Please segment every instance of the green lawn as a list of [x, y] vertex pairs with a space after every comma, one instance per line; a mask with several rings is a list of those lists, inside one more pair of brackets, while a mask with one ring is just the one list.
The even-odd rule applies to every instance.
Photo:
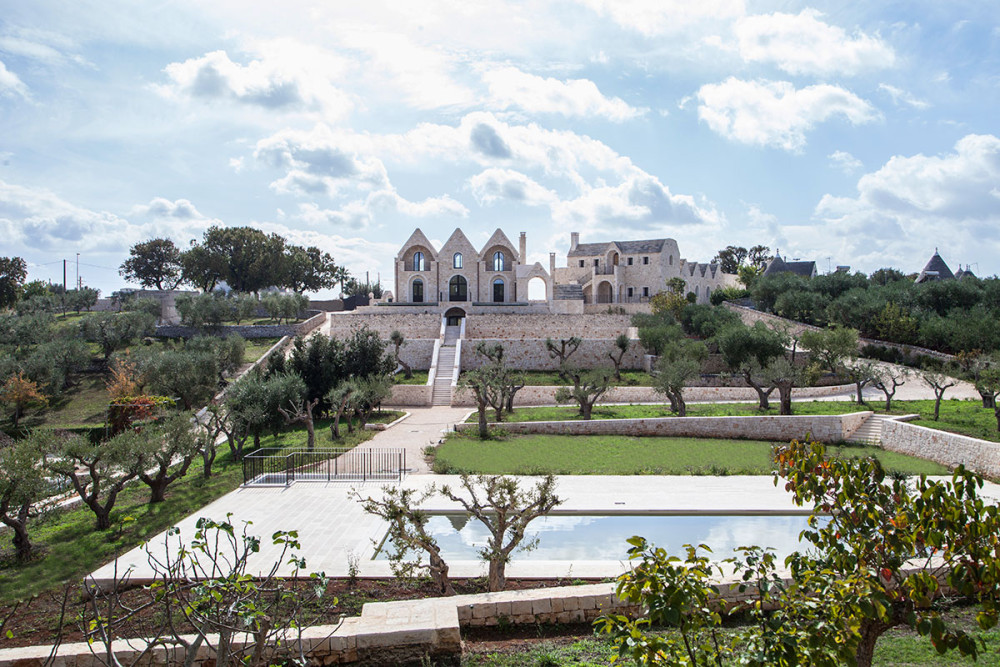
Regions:
[[[798, 415], [843, 414], [865, 410], [873, 410], [880, 414], [920, 414], [921, 418], [910, 423], [989, 440], [1000, 441], [1000, 436], [993, 410], [981, 408], [981, 401], [946, 399], [941, 404], [940, 420], [936, 422], [932, 420], [934, 404], [932, 400], [893, 402], [892, 413], [885, 413], [883, 403], [879, 402], [860, 406], [850, 401], [805, 401], [793, 403], [793, 413]], [[778, 415], [777, 402], [771, 401], [772, 408], [766, 412], [758, 411], [756, 403], [723, 403], [687, 404], [688, 416]], [[598, 405], [593, 412], [593, 419], [654, 418], [673, 416], [667, 405]], [[504, 420], [513, 422], [577, 420], [581, 419], [575, 406], [558, 407], [529, 407], [517, 408], [512, 415], [504, 415]], [[472, 414], [467, 421], [476, 423], [478, 415]], [[494, 418], [491, 410], [488, 417]]]
[[[540, 642], [521, 641], [504, 651], [494, 649], [465, 654], [461, 663], [462, 667], [521, 667], [526, 665], [552, 667], [607, 667], [631, 662], [611, 662], [616, 653], [608, 637], [604, 635], [587, 635], [564, 639], [552, 637], [559, 629], [540, 626], [538, 630], [540, 636], [550, 637]], [[876, 645], [874, 664], [883, 667], [942, 667], [950, 665], [987, 665], [1000, 663], [1000, 633], [996, 630], [980, 631], [970, 619], [971, 614], [966, 608], [944, 613], [947, 622], [957, 624], [985, 642], [985, 647], [980, 646], [981, 655], [978, 662], [960, 656], [957, 651], [952, 651], [943, 656], [938, 655], [928, 638], [920, 636], [906, 628], [897, 628], [884, 633]], [[723, 636], [735, 632], [736, 628], [724, 627]]]
[[[434, 452], [434, 472], [442, 474], [471, 473], [494, 474], [582, 474], [625, 475], [640, 474], [663, 475], [765, 475], [772, 472], [772, 443], [761, 441], [661, 437], [528, 435], [509, 436], [501, 440], [482, 441], [472, 435], [453, 433]], [[948, 469], [935, 463], [871, 447], [850, 446], [828, 448], [829, 453], [856, 457], [876, 455], [888, 470], [913, 474], [948, 475]]]
[[410, 379], [405, 378], [403, 373], [401, 372], [395, 375], [394, 378], [396, 384], [413, 385], [426, 385], [429, 377], [429, 371], [425, 370], [414, 370]]
[[253, 363], [259, 359], [275, 344], [280, 340], [280, 337], [271, 338], [249, 339], [246, 340], [244, 360], [247, 363]]
[[[532, 386], [560, 386], [569, 384], [562, 379], [556, 371], [524, 371], [525, 380], [527, 385]], [[616, 385], [627, 386], [652, 386], [652, 381], [651, 376], [644, 371], [628, 370], [621, 371], [622, 380], [618, 382], [612, 382]]]
[[[242, 483], [242, 463], [231, 459], [227, 446], [221, 445], [211, 479], [202, 478], [203, 467], [200, 457], [195, 460], [186, 476], [169, 487], [166, 501], [152, 506], [148, 504], [149, 488], [142, 483], [133, 483], [122, 492], [113, 511], [114, 528], [107, 531], [95, 531], [93, 512], [81, 504], [70, 509], [51, 512], [28, 525], [31, 538], [41, 554], [30, 563], [20, 567], [11, 560], [10, 532], [0, 532], [0, 604], [30, 597], [36, 593], [57, 588], [64, 582], [78, 579], [161, 532]], [[373, 437], [374, 431], [356, 431], [349, 436], [342, 427], [343, 439], [333, 443], [327, 420], [316, 423], [317, 446], [352, 447]], [[306, 434], [302, 428], [264, 437], [261, 446], [286, 448], [305, 446]], [[389, 421], [402, 414], [384, 410], [377, 420]], [[126, 516], [134, 520], [122, 525]]]

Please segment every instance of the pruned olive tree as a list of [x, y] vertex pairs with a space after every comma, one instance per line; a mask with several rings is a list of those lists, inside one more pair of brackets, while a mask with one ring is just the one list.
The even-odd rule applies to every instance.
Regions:
[[151, 489], [149, 504], [163, 502], [166, 498], [166, 491], [169, 485], [185, 476], [191, 464], [201, 451], [202, 445], [189, 414], [183, 413], [168, 418], [162, 422], [145, 426], [139, 430], [140, 441], [138, 452], [140, 459], [138, 478]]
[[572, 387], [560, 387], [555, 394], [555, 400], [560, 403], [575, 402], [579, 405], [579, 414], [585, 420], [591, 419], [594, 406], [611, 388], [611, 382], [613, 375], [613, 370], [609, 368], [600, 368], [589, 370], [584, 370], [564, 363], [560, 371], [573, 385]]
[[16, 561], [23, 564], [31, 559], [34, 547], [30, 541], [28, 527], [32, 506], [42, 498], [45, 487], [44, 471], [43, 466], [44, 454], [53, 436], [51, 432], [35, 431], [23, 440], [16, 441], [7, 446], [0, 446], [0, 521], [11, 530]]
[[682, 417], [686, 416], [686, 405], [683, 395], [684, 387], [694, 378], [700, 374], [702, 365], [708, 354], [705, 344], [688, 338], [681, 338], [667, 345], [657, 361], [653, 378], [653, 387], [656, 392], [665, 394], [670, 401], [671, 411]]
[[555, 493], [556, 479], [549, 474], [529, 490], [522, 490], [517, 479], [504, 476], [471, 476], [462, 474], [459, 488], [453, 489], [447, 485], [441, 487], [441, 493], [454, 502], [458, 503], [474, 518], [481, 522], [490, 534], [486, 545], [480, 552], [482, 557], [488, 564], [488, 587], [491, 592], [504, 590], [506, 585], [506, 568], [515, 550], [533, 548], [535, 544], [534, 540], [525, 542], [525, 533], [528, 525], [537, 518], [547, 515], [555, 507], [563, 502]]

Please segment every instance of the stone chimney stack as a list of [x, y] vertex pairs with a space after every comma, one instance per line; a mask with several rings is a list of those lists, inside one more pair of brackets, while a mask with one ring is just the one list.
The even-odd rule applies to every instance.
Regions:
[[556, 253], [550, 251], [549, 256], [549, 270], [550, 278], [554, 279], [556, 266]]
[[526, 249], [526, 232], [520, 232], [519, 245], [519, 259], [521, 264], [527, 264]]
[[579, 232], [571, 232], [571, 245], [570, 249], [571, 253], [579, 244]]

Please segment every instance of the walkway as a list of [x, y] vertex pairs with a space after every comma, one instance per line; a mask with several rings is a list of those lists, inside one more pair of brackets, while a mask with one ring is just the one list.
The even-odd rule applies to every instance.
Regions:
[[407, 467], [410, 474], [427, 474], [431, 473], [423, 452], [428, 445], [437, 444], [453, 424], [464, 421], [471, 408], [463, 407], [434, 406], [436, 407], [414, 407], [396, 408], [408, 411], [411, 415], [390, 429], [377, 433], [374, 438], [361, 446], [366, 447], [405, 448]]

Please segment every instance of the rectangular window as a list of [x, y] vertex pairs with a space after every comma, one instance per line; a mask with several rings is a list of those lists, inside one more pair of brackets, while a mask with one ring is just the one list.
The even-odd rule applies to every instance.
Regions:
[[649, 295], [649, 288], [647, 287], [643, 287], [643, 292], [642, 296], [644, 297], [648, 297]]
[[648, 256], [644, 256], [643, 259], [643, 263], [644, 265], [648, 265], [649, 263], [649, 258]]
[[628, 286], [627, 290], [627, 294], [628, 298], [633, 298], [634, 288]]
[[582, 268], [585, 266], [585, 261], [581, 259], [580, 261], [579, 259], [579, 267]]
[[632, 257], [628, 257], [627, 260], [627, 264], [628, 266], [632, 266], [633, 264], [633, 259]]
[[594, 259], [593, 262], [594, 267], [598, 267], [599, 265], [599, 259]]

